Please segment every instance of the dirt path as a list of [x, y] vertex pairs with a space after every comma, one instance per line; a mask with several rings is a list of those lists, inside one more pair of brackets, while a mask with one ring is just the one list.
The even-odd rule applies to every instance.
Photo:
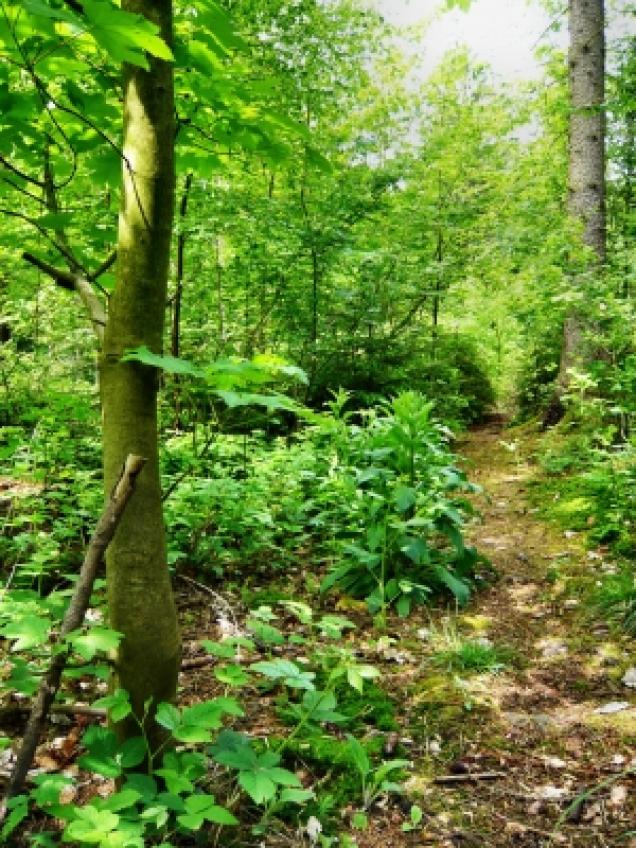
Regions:
[[[498, 582], [475, 598], [465, 613], [433, 620], [412, 634], [411, 649], [418, 654], [417, 639], [426, 647], [418, 659], [421, 671], [408, 681], [409, 703], [405, 716], [405, 731], [412, 735], [417, 773], [409, 783], [413, 794], [419, 793], [427, 824], [415, 842], [394, 843], [439, 846], [574, 846], [604, 848], [636, 847], [636, 778], [633, 758], [636, 753], [636, 692], [620, 682], [625, 668], [635, 664], [634, 644], [610, 632], [581, 602], [587, 589], [597, 578], [606, 554], [586, 549], [581, 538], [544, 523], [530, 506], [526, 489], [536, 471], [530, 455], [537, 437], [492, 426], [472, 432], [460, 447], [471, 479], [483, 486], [489, 501], [479, 500], [483, 518], [470, 529], [471, 540], [490, 557], [499, 574]], [[475, 673], [468, 669], [432, 671], [431, 661], [444, 645], [456, 645], [467, 640], [514, 650], [513, 661], [497, 673]], [[474, 773], [496, 772], [499, 776], [491, 780], [468, 780], [443, 786], [431, 782], [432, 777], [454, 774], [464, 778]]]

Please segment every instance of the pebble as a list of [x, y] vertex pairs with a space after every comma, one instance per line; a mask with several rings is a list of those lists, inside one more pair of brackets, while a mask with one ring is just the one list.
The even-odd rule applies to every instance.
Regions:
[[624, 686], [631, 688], [636, 688], [636, 667], [631, 667], [626, 671], [621, 680]]
[[623, 702], [611, 702], [604, 705], [594, 710], [596, 714], [610, 715], [627, 710], [631, 705], [627, 702], [621, 701]]

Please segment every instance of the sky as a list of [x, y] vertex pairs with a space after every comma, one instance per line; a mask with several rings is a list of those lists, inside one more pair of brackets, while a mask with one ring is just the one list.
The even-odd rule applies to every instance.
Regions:
[[[426, 77], [437, 65], [446, 51], [465, 43], [478, 58], [491, 64], [496, 74], [511, 80], [533, 79], [541, 75], [541, 66], [532, 53], [553, 21], [536, 0], [474, 0], [468, 13], [457, 10], [439, 15], [440, 0], [369, 0], [371, 6], [379, 10], [387, 20], [398, 25], [410, 25], [428, 22], [423, 38], [424, 51], [418, 76]], [[610, 28], [615, 32], [636, 34], [636, 19], [631, 15], [629, 20], [624, 19]], [[565, 47], [567, 43], [566, 20], [564, 16], [561, 33], [548, 33], [549, 42]]]

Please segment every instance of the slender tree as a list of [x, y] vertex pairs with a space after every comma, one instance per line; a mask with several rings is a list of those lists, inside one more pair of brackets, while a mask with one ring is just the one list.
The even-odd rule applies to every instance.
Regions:
[[[139, 483], [136, 501], [123, 521], [107, 555], [107, 581], [111, 626], [124, 634], [117, 661], [117, 682], [130, 693], [134, 711], [140, 716], [147, 700], [171, 699], [175, 694], [180, 652], [176, 616], [166, 562], [166, 549], [162, 511], [157, 440], [157, 371], [137, 362], [121, 362], [125, 350], [143, 345], [159, 353], [162, 348], [174, 196], [174, 100], [172, 63], [150, 56], [148, 70], [136, 65], [124, 65], [123, 185], [118, 236], [117, 283], [110, 300], [100, 368], [103, 416], [104, 472], [106, 491], [115, 483], [124, 457], [130, 452], [146, 457], [147, 465]], [[157, 24], [167, 45], [172, 43], [172, 0], [124, 0], [122, 8], [142, 15]]]
[[[569, 51], [568, 55], [570, 100], [569, 143], [568, 212], [581, 223], [583, 244], [594, 252], [599, 265], [605, 261], [606, 246], [605, 205], [605, 118], [604, 105], [605, 75], [604, 0], [569, 0]], [[578, 309], [570, 309], [564, 323], [561, 357], [555, 393], [544, 420], [546, 424], [556, 423], [564, 413], [563, 398], [569, 386], [570, 369], [585, 358], [584, 323]]]

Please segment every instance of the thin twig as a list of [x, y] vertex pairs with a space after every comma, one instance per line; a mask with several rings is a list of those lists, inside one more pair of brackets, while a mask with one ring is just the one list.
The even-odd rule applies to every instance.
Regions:
[[507, 777], [507, 774], [503, 772], [484, 772], [482, 773], [473, 773], [444, 775], [434, 778], [433, 783], [442, 785], [476, 781], [488, 781], [500, 779]]

